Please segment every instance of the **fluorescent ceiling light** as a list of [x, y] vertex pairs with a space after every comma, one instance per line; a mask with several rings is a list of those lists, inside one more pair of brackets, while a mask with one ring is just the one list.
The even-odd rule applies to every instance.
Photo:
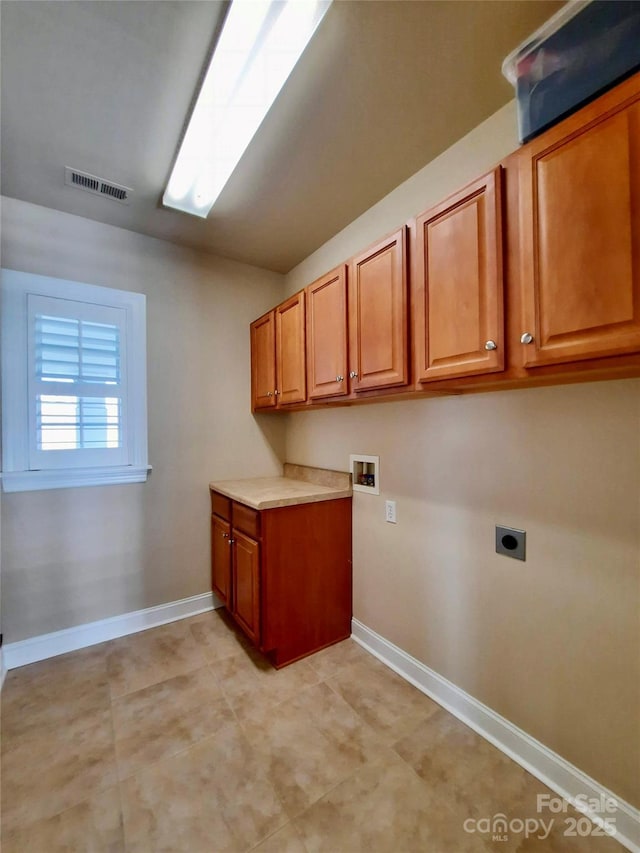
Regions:
[[205, 218], [228, 180], [330, 5], [331, 0], [233, 0], [198, 97], [163, 199], [164, 205]]

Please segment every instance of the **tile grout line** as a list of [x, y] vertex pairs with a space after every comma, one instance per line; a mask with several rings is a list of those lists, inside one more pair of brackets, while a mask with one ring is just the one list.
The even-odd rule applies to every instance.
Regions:
[[[220, 735], [222, 728], [201, 737], [192, 743], [145, 765], [121, 779], [121, 763], [118, 757], [115, 718], [114, 712], [117, 704], [144, 690], [160, 685], [177, 677], [188, 675], [206, 668], [231, 714], [241, 736], [255, 755], [255, 748], [247, 736], [245, 726], [224, 685], [225, 678], [219, 677], [215, 665], [218, 661], [211, 659], [206, 642], [201, 641], [192, 630], [193, 626], [187, 625], [186, 634], [194, 643], [202, 660], [172, 675], [115, 696], [112, 691], [113, 680], [109, 665], [110, 652], [117, 647], [117, 640], [106, 641], [104, 653], [104, 673], [107, 684], [105, 708], [109, 713], [109, 727], [113, 761], [115, 766], [120, 828], [125, 850], [127, 843], [123, 804], [124, 800], [123, 784], [149, 770], [190, 750], [195, 746]], [[306, 668], [314, 679], [314, 683], [304, 684], [295, 690], [290, 697], [274, 702], [269, 710], [274, 712], [283, 704], [296, 698], [321, 685], [325, 686], [348, 706], [350, 711], [361, 724], [369, 726], [362, 717], [328, 681], [334, 678], [351, 664], [339, 665], [325, 677], [307, 660]], [[339, 786], [353, 777], [362, 768], [356, 768], [337, 781], [299, 811], [290, 816], [280, 795], [266, 773], [265, 779], [281, 807], [286, 822], [247, 850], [253, 850], [273, 835], [290, 825], [299, 839], [300, 835], [296, 822], [310, 809]], [[56, 817], [77, 806], [85, 800], [81, 800], [48, 817]], [[227, 660], [245, 655], [247, 650], [241, 648], [222, 660]], [[95, 794], [104, 794], [112, 785], [104, 785]]]

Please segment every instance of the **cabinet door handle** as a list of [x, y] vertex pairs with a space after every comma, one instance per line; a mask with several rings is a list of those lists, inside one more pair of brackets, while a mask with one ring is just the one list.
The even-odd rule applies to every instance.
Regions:
[[523, 344], [527, 345], [532, 343], [534, 339], [532, 334], [528, 332], [526, 332], [521, 335], [520, 342]]
[[222, 535], [223, 538], [229, 538], [229, 534], [225, 532], [223, 532]]
[[230, 546], [234, 544], [235, 540], [233, 538], [229, 538], [228, 543]]
[[274, 391], [274, 395], [277, 396], [278, 396], [280, 392], [277, 389]]
[[351, 379], [355, 379], [358, 378], [358, 373], [355, 371], [350, 371], [349, 376]]
[[272, 397], [273, 396], [273, 392], [272, 391], [268, 391], [267, 394], [268, 397]]
[[336, 381], [338, 382], [342, 382], [344, 378], [342, 375], [337, 375], [336, 377]]
[[485, 344], [484, 348], [488, 351], [492, 351], [497, 349], [497, 345], [496, 342], [492, 340], [488, 340]]

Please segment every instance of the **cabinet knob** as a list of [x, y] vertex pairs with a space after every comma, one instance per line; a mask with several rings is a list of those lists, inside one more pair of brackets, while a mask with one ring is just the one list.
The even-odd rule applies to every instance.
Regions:
[[349, 373], [349, 377], [352, 379], [358, 378], [358, 374], [356, 371], [352, 371]]
[[273, 396], [273, 392], [272, 391], [268, 391], [267, 394], [268, 397], [272, 397]]
[[534, 339], [532, 334], [528, 333], [530, 332], [526, 332], [521, 335], [520, 342], [523, 344], [527, 345], [532, 343]]
[[336, 377], [336, 381], [338, 382], [342, 382], [344, 379], [345, 378], [341, 375], [337, 375]]
[[492, 340], [487, 340], [484, 346], [485, 350], [490, 351], [496, 350], [497, 346], [496, 342]]
[[229, 538], [229, 534], [225, 532], [223, 532], [222, 535], [223, 538]]
[[235, 540], [233, 538], [229, 538], [228, 543], [230, 546], [234, 544]]
[[277, 396], [278, 396], [280, 392], [277, 389], [274, 391], [274, 395]]

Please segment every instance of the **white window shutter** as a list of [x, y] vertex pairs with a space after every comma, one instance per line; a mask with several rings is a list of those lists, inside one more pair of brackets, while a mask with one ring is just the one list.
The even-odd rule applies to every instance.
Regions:
[[145, 296], [135, 293], [3, 270], [3, 400], [14, 413], [4, 425], [3, 484], [5, 490], [73, 485], [144, 481], [147, 474]]

